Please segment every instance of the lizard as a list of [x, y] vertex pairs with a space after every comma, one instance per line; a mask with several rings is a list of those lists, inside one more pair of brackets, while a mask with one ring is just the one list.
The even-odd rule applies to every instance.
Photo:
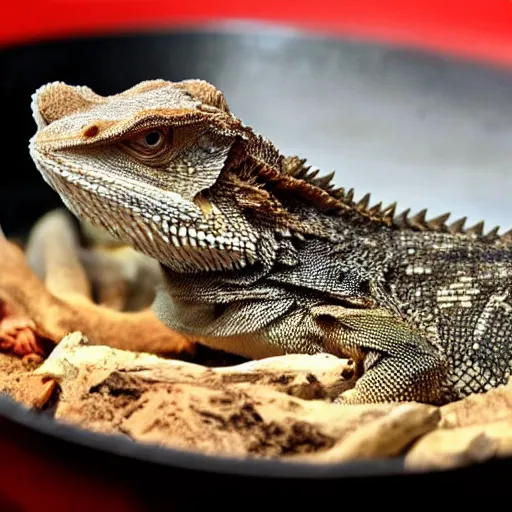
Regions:
[[512, 233], [499, 234], [499, 228], [484, 232], [482, 222], [465, 229], [466, 217], [448, 224], [449, 213], [428, 220], [425, 209], [412, 216], [409, 210], [397, 215], [396, 204], [370, 206], [368, 194], [356, 201], [354, 190], [333, 185], [333, 173], [321, 177], [303, 158], [281, 154], [274, 143], [245, 124], [230, 109], [222, 91], [202, 79], [177, 81], [147, 80], [116, 94], [102, 96], [88, 87], [55, 82], [40, 86], [32, 96], [31, 108], [37, 129], [29, 143], [29, 152], [38, 171], [72, 213], [159, 262], [164, 278], [152, 308], [158, 318], [172, 329], [207, 346], [254, 359], [283, 354], [326, 352], [353, 360], [359, 374], [355, 386], [341, 394], [337, 402], [351, 404], [405, 401], [442, 404], [507, 383], [512, 367]]

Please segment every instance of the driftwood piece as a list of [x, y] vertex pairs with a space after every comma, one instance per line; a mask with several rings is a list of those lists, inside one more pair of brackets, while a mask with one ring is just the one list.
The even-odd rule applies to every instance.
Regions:
[[[422, 404], [339, 405], [331, 402], [337, 394], [353, 386], [357, 376], [349, 362], [326, 354], [280, 356], [226, 367], [210, 368], [187, 362], [163, 359], [151, 354], [137, 353], [90, 345], [78, 331], [66, 337], [43, 364], [33, 374], [42, 378], [50, 378], [59, 382], [61, 391], [55, 417], [95, 431], [124, 434], [135, 440], [208, 453], [240, 456], [277, 457], [314, 463], [333, 463], [365, 458], [390, 457], [405, 454], [406, 467], [411, 469], [442, 468], [464, 465], [512, 452], [511, 422], [507, 419], [481, 425], [452, 428], [446, 426], [475, 422], [479, 409], [495, 404], [496, 414], [487, 418], [501, 418], [509, 389], [503, 388], [439, 408]], [[473, 420], [469, 420], [468, 411], [472, 411]]]
[[325, 463], [344, 462], [355, 459], [370, 459], [400, 455], [411, 442], [423, 435], [435, 429], [440, 419], [440, 413], [437, 407], [414, 403], [400, 405], [389, 413], [377, 420], [361, 426], [355, 431], [334, 446], [326, 452], [316, 455], [312, 461], [319, 463]]
[[0, 230], [0, 300], [11, 305], [23, 318], [31, 321], [36, 336], [57, 343], [68, 333], [78, 330], [84, 332], [92, 343], [136, 351], [164, 354], [193, 354], [195, 349], [194, 343], [165, 326], [149, 309], [133, 312], [120, 312], [95, 304], [91, 299], [90, 284], [80, 262], [75, 229], [69, 214], [62, 210], [49, 213], [40, 219], [33, 231], [29, 244], [31, 262], [43, 279], [30, 268], [23, 252], [19, 247], [7, 240]]
[[506, 386], [501, 386], [490, 390], [483, 394], [477, 394], [471, 395], [465, 399], [445, 405], [442, 409], [442, 418], [440, 426], [444, 428], [451, 428], [478, 425], [483, 425], [498, 422], [502, 420], [512, 420], [512, 381]]
[[120, 311], [137, 311], [150, 307], [156, 297], [156, 289], [161, 283], [163, 279], [158, 262], [136, 251], [128, 246], [97, 246], [86, 249], [81, 248], [79, 252], [80, 260], [94, 289], [98, 304]]
[[135, 250], [128, 245], [113, 238], [109, 233], [82, 220], [80, 224], [82, 237], [86, 246], [79, 249], [80, 260], [94, 289], [99, 304], [120, 311], [136, 311], [150, 307], [155, 297], [156, 288], [162, 283], [163, 279], [159, 262]]
[[512, 455], [512, 420], [498, 422], [483, 426], [464, 427], [452, 429], [439, 429], [423, 437], [411, 448], [405, 459], [406, 467], [410, 469], [420, 470], [433, 469], [447, 469], [465, 466], [473, 463], [482, 462], [496, 456]]
[[210, 387], [221, 387], [227, 385], [241, 388], [248, 385], [256, 385], [267, 386], [291, 395], [307, 399], [323, 398], [332, 400], [342, 392], [353, 387], [356, 375], [351, 361], [326, 354], [309, 355], [297, 354], [273, 357], [226, 367], [210, 368], [200, 365], [178, 360], [166, 359], [150, 354], [118, 350], [105, 346], [91, 346], [80, 332], [74, 332], [64, 338], [40, 367], [34, 373], [42, 376], [54, 378], [62, 383], [63, 388], [76, 377], [81, 369], [93, 367], [96, 372], [119, 372], [130, 373], [146, 383], [201, 383]]
[[462, 400], [445, 405], [441, 409], [441, 419], [439, 425], [439, 429], [427, 435], [413, 445], [406, 458], [406, 467], [413, 469], [439, 468], [443, 469], [464, 466], [498, 456], [512, 456], [512, 382], [505, 386], [501, 386], [482, 394], [474, 394]]
[[[125, 434], [136, 440], [216, 454], [244, 456], [281, 456], [325, 451], [370, 423], [379, 424], [391, 411], [405, 407], [399, 404], [382, 404], [366, 406], [339, 406], [330, 401], [337, 393], [352, 386], [354, 371], [348, 361], [324, 354], [280, 356], [228, 367], [210, 368], [175, 360], [165, 360], [149, 354], [137, 354], [104, 347], [89, 346], [79, 333], [73, 333], [65, 338], [34, 374], [58, 380], [61, 388], [61, 395], [56, 410], [56, 418], [98, 431]], [[351, 458], [367, 453], [366, 442], [359, 443], [359, 452], [352, 441]], [[390, 418], [392, 424], [404, 415]], [[416, 409], [432, 409], [427, 406], [418, 405]], [[375, 449], [377, 455], [388, 455]]]
[[78, 254], [80, 244], [78, 234], [73, 224], [70, 214], [64, 210], [58, 209], [49, 212], [40, 218], [31, 229], [25, 251], [25, 255], [27, 262], [39, 278], [43, 281], [48, 292], [55, 297], [63, 300], [70, 299], [85, 299], [92, 302], [92, 291], [89, 279], [79, 259]]
[[[438, 408], [421, 404], [338, 405], [332, 402], [336, 394], [354, 385], [355, 375], [349, 362], [327, 354], [281, 356], [224, 367], [210, 368], [187, 362], [163, 359], [154, 355], [90, 345], [79, 332], [66, 336], [41, 366], [31, 372], [18, 358], [9, 359], [20, 372], [17, 377], [0, 379], [0, 388], [29, 407], [40, 408], [54, 395], [55, 419], [100, 432], [123, 434], [138, 442], [151, 443], [207, 453], [248, 457], [279, 457], [285, 460], [301, 460], [319, 464], [405, 455], [405, 467], [412, 470], [458, 467], [505, 455], [512, 455], [512, 422], [508, 400], [510, 388], [504, 387]], [[0, 367], [0, 375], [11, 370]], [[495, 411], [486, 416], [481, 411]]]

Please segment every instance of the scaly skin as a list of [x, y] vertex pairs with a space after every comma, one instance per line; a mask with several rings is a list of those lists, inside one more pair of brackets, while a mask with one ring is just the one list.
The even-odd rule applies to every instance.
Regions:
[[206, 82], [195, 80], [173, 83], [159, 80], [144, 82], [120, 94], [103, 98], [87, 88], [55, 83], [40, 88], [33, 97], [32, 108], [38, 129], [30, 144], [30, 152], [39, 171], [73, 213], [162, 263], [166, 286], [153, 304], [157, 316], [174, 330], [210, 346], [254, 358], [293, 352], [312, 353], [326, 351], [355, 360], [362, 375], [354, 389], [340, 395], [341, 402], [417, 401], [441, 404], [507, 382], [512, 366], [512, 302], [508, 295], [512, 284], [512, 254], [509, 234], [498, 237], [495, 230], [484, 236], [481, 224], [464, 231], [462, 220], [446, 226], [447, 215], [427, 222], [424, 210], [414, 217], [395, 215], [394, 206], [368, 208], [368, 196], [355, 203], [353, 191], [334, 190], [329, 177], [319, 178], [299, 158], [282, 156], [272, 143], [246, 126], [230, 112], [222, 93]]

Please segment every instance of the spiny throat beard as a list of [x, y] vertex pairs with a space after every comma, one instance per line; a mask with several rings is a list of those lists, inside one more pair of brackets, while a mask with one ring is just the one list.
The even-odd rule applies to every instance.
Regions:
[[241, 233], [241, 236], [214, 235], [211, 231], [211, 226], [203, 219], [197, 217], [196, 207], [190, 209], [190, 204], [175, 193], [158, 191], [159, 201], [142, 193], [140, 183], [131, 183], [127, 180], [122, 183], [117, 179], [107, 180], [88, 171], [87, 176], [79, 171], [68, 171], [56, 170], [49, 160], [36, 153], [32, 155], [37, 166], [47, 183], [57, 192], [68, 209], [79, 218], [107, 231], [111, 236], [132, 246], [137, 250], [155, 259], [176, 272], [191, 273], [242, 269], [254, 260], [252, 252], [258, 239], [251, 233]]

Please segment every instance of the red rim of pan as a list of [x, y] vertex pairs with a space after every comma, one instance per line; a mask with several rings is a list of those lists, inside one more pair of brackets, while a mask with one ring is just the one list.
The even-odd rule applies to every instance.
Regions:
[[505, 0], [494, 0], [484, 5], [479, 0], [433, 0], [426, 2], [419, 0], [348, 0], [337, 2], [330, 0], [301, 0], [276, 2], [272, 0], [247, 0], [243, 2], [196, 0], [192, 2], [179, 2], [175, 0], [131, 0], [127, 3], [116, 0], [26, 0], [22, 2], [6, 2], [0, 18], [0, 46], [37, 40], [151, 29], [169, 29], [186, 26], [194, 26], [232, 20], [254, 21], [296, 27], [320, 33], [354, 37], [451, 53], [464, 57], [489, 61], [503, 65], [512, 65], [512, 2]]

